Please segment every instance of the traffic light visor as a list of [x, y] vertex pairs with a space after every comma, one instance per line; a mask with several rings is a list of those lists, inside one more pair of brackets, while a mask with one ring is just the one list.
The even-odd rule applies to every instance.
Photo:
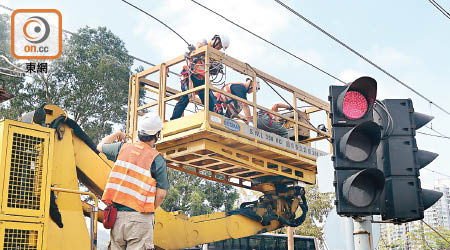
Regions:
[[349, 177], [343, 184], [343, 190], [344, 198], [353, 205], [357, 207], [366, 207], [372, 204], [378, 197], [383, 190], [385, 181], [385, 178], [383, 172], [377, 169], [373, 168], [361, 171]]
[[378, 124], [371, 121], [369, 121], [360, 124], [345, 134], [340, 140], [340, 152], [348, 159], [355, 162], [362, 162], [368, 159], [376, 150], [380, 142], [381, 138], [381, 130]]

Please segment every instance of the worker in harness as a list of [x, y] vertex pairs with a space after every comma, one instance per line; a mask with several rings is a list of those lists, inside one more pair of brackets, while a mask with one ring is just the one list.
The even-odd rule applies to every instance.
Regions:
[[[182, 77], [181, 82], [181, 91], [187, 91], [190, 87], [190, 82], [192, 82], [192, 87], [196, 87], [201, 86], [205, 84], [205, 75], [206, 69], [205, 60], [204, 56], [198, 56], [187, 59], [188, 65], [184, 66], [181, 73]], [[201, 42], [197, 43], [197, 48], [205, 46], [210, 46], [218, 50], [222, 49], [226, 49], [229, 47], [230, 41], [228, 37], [224, 35], [215, 35], [210, 42], [206, 42], [206, 39]], [[173, 112], [172, 116], [170, 120], [173, 120], [181, 117], [183, 113], [189, 102], [189, 95], [183, 95], [180, 99], [175, 106]], [[216, 107], [216, 102], [212, 90], [209, 93], [209, 110], [214, 112]], [[202, 104], [204, 104], [205, 91], [201, 89], [198, 93], [201, 100]], [[210, 74], [214, 72], [210, 67]]]
[[[271, 132], [286, 138], [288, 138], [288, 132], [287, 128], [283, 126], [283, 122], [280, 121], [278, 117], [268, 112], [263, 110], [259, 110], [258, 112], [257, 127], [268, 132]], [[282, 103], [277, 103], [272, 106], [272, 110], [276, 112], [278, 112], [279, 108], [284, 108], [289, 110], [293, 110], [293, 108], [289, 105]]]
[[169, 188], [169, 184], [167, 174], [166, 162], [163, 157], [154, 147], [163, 126], [161, 119], [156, 113], [146, 113], [138, 123], [138, 142], [130, 143], [125, 142], [127, 136], [122, 132], [116, 132], [106, 137], [97, 145], [97, 149], [102, 152], [111, 160], [115, 162], [110, 174], [101, 200], [118, 211], [115, 219], [112, 223], [110, 244], [108, 249], [112, 250], [121, 249], [154, 249], [153, 239], [154, 217], [155, 210], [160, 206], [164, 199]]
[[[227, 96], [220, 93], [216, 93], [217, 104], [218, 106], [217, 110], [223, 109], [226, 117], [231, 118], [235, 118], [239, 117], [239, 113], [243, 110], [245, 115], [244, 118], [247, 124], [250, 122], [252, 117], [250, 111], [248, 104], [240, 102], [232, 98]], [[245, 83], [231, 83], [224, 86], [222, 90], [246, 100], [247, 100], [247, 94], [253, 93], [254, 89], [253, 88], [253, 82], [251, 78], [247, 78]], [[256, 90], [257, 92], [260, 88], [258, 80], [255, 85]]]

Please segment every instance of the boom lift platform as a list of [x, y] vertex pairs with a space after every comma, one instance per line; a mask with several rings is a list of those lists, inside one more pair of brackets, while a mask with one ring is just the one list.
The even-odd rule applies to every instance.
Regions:
[[[213, 60], [254, 79], [259, 78], [292, 93], [292, 106], [297, 107], [300, 101], [313, 106], [303, 111], [295, 110], [290, 114], [279, 114], [257, 103], [255, 92], [251, 101], [232, 97], [251, 106], [253, 115], [253, 127], [209, 111], [207, 94], [205, 98], [206, 106], [203, 110], [172, 121], [166, 121], [167, 105], [185, 95], [203, 89], [207, 93], [211, 90], [227, 95], [232, 95], [210, 85], [209, 72], [206, 72], [206, 84], [181, 93], [166, 86], [168, 68], [185, 61], [184, 55], [134, 75], [130, 78], [127, 129], [127, 135], [135, 141], [138, 116], [148, 109], [154, 107], [164, 121], [164, 128], [157, 148], [165, 155], [169, 167], [215, 181], [263, 192], [263, 196], [256, 201], [243, 203], [237, 211], [188, 217], [181, 212], [167, 212], [158, 207], [155, 213], [154, 243], [162, 249], [179, 249], [231, 238], [239, 238], [274, 230], [285, 225], [298, 225], [302, 221], [296, 215], [297, 208], [306, 206], [298, 182], [315, 184], [316, 160], [323, 152], [310, 147], [311, 142], [329, 137], [329, 133], [317, 130], [309, 121], [309, 115], [324, 110], [327, 118], [329, 112], [327, 103], [210, 47], [204, 47], [192, 52], [190, 56], [204, 55], [208, 66]], [[97, 219], [101, 221], [103, 213], [98, 211], [97, 200], [101, 196], [114, 163], [97, 151], [95, 145], [77, 124], [67, 116], [66, 112], [54, 105], [43, 105], [37, 110], [23, 116], [21, 121], [0, 120], [0, 194], [2, 198], [0, 206], [0, 247], [10, 250], [17, 249], [39, 250], [44, 249], [96, 249]], [[263, 110], [285, 120], [295, 130], [291, 140], [257, 129], [257, 110]], [[142, 104], [140, 88], [157, 95], [153, 103]], [[80, 201], [80, 195], [91, 195], [96, 205], [89, 205]], [[82, 211], [91, 216], [90, 231], [86, 226]], [[89, 192], [78, 191], [80, 182], [88, 188]], [[145, 77], [157, 75], [158, 80], [153, 81]], [[312, 137], [310, 131], [315, 131], [317, 136]]]
[[[253, 92], [252, 101], [248, 101], [228, 93], [210, 84], [210, 71], [206, 71], [205, 79], [206, 84], [180, 93], [173, 89], [167, 87], [168, 68], [186, 61], [184, 55], [136, 74], [130, 77], [127, 134], [131, 138], [136, 139], [136, 133], [138, 116], [148, 109], [157, 106], [159, 115], [165, 122], [157, 148], [160, 152], [164, 153], [169, 167], [215, 181], [240, 187], [261, 191], [260, 180], [270, 180], [272, 176], [283, 177], [309, 184], [315, 184], [316, 168], [316, 158], [326, 153], [310, 147], [311, 142], [328, 138], [331, 134], [319, 130], [311, 125], [309, 121], [310, 114], [323, 110], [328, 118], [329, 107], [327, 103], [301, 90], [208, 46], [204, 46], [192, 52], [189, 57], [204, 56], [206, 65], [217, 62], [238, 72], [255, 80], [259, 78], [288, 92], [292, 97], [292, 106], [297, 107], [300, 101], [312, 106], [303, 112], [295, 110], [289, 115], [282, 115], [257, 103], [257, 92]], [[184, 95], [190, 94], [203, 89], [207, 93], [211, 90], [222, 94], [249, 105], [253, 116], [253, 127], [238, 120], [232, 119], [209, 111], [209, 95], [205, 94], [205, 106], [203, 110], [168, 122], [167, 107], [169, 101], [177, 100]], [[284, 120], [291, 126], [294, 132], [293, 141], [257, 128], [257, 110], [263, 110]], [[158, 96], [157, 101], [140, 105], [139, 93], [140, 89]], [[146, 78], [155, 76], [159, 81], [152, 81]], [[316, 132], [318, 136], [311, 138], [310, 131]], [[197, 106], [202, 104], [196, 99]], [[306, 135], [307, 139], [299, 140]]]

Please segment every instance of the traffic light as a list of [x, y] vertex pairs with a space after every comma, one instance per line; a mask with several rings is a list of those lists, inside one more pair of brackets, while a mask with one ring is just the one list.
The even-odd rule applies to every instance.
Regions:
[[410, 99], [386, 99], [375, 106], [375, 120], [382, 126], [383, 138], [377, 152], [377, 156], [378, 168], [384, 172], [386, 178], [385, 189], [381, 196], [382, 219], [388, 221], [399, 223], [422, 219], [424, 216], [424, 211], [438, 201], [443, 193], [431, 190], [422, 189], [419, 177], [419, 170], [427, 165], [436, 158], [439, 154], [423, 150], [418, 150], [415, 138], [416, 130], [420, 128], [432, 120], [433, 117], [420, 113], [414, 112], [413, 104]]
[[372, 78], [368, 77], [362, 77], [347, 86], [330, 86], [330, 117], [332, 124], [332, 137], [333, 155], [332, 159], [335, 170], [335, 179], [334, 184], [336, 192], [336, 205], [338, 214], [348, 216], [362, 216], [380, 213], [380, 204], [378, 199], [384, 187], [384, 174], [377, 167], [376, 151], [380, 142], [381, 136], [381, 129], [379, 125], [373, 121], [373, 107], [376, 99], [377, 85], [376, 81]]

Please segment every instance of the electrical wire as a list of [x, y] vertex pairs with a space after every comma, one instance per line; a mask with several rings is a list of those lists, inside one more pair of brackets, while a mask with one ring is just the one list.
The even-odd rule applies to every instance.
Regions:
[[449, 178], [450, 178], [450, 175], [445, 174], [440, 172], [425, 168], [422, 169], [438, 174]]
[[437, 135], [430, 134], [422, 132], [417, 132], [417, 133], [429, 136], [438, 137], [439, 138], [450, 139], [450, 137]]
[[441, 136], [446, 138], [450, 138], [449, 136], [447, 136], [436, 130], [431, 127], [425, 126], [427, 128], [437, 133]]
[[417, 95], [426, 100], [450, 116], [450, 112], [435, 103], [402, 81], [376, 64], [366, 57], [349, 46], [314, 23], [288, 6], [279, 0], [273, 0], [276, 2], [312, 26], [323, 33], [330, 38], [355, 54], [365, 61], [367, 62], [399, 83]]
[[[376, 100], [375, 102], [386, 114], [387, 118], [388, 118], [385, 132], [383, 135], [383, 139], [388, 138], [392, 133], [394, 129], [394, 121], [389, 111], [383, 102]], [[381, 115], [376, 108], [372, 109], [380, 116], [380, 118], [384, 119], [384, 116]]]
[[22, 72], [26, 72], [27, 71], [17, 66], [10, 61], [9, 60], [6, 56], [2, 55], [0, 55], [0, 58], [4, 59], [8, 64], [17, 70], [18, 70]]
[[436, 230], [423, 220], [420, 220], [431, 229], [445, 241], [449, 244], [450, 247], [450, 243], [449, 240], [444, 237]]
[[21, 78], [24, 76], [20, 76], [11, 74], [4, 72], [0, 72], [0, 75], [4, 75], [12, 77]]
[[428, 0], [434, 7], [440, 11], [443, 15], [449, 19], [450, 19], [450, 13], [446, 11], [443, 7], [433, 0]]
[[298, 56], [289, 51], [270, 41], [257, 34], [242, 26], [236, 23], [215, 11], [201, 4], [194, 0], [191, 0], [191, 1], [209, 11], [224, 19], [234, 25], [247, 32], [260, 39], [273, 46], [286, 53], [295, 58], [312, 67], [321, 72], [338, 81], [344, 84], [346, 84], [346, 83], [337, 77], [313, 64]]
[[182, 36], [169, 26], [165, 23], [154, 16], [150, 14], [142, 9], [132, 4], [125, 0], [120, 0], [123, 2], [129, 5], [150, 17], [157, 21], [166, 27], [173, 32], [189, 46], [191, 46], [191, 44], [187, 42], [187, 40], [182, 37]]
[[[130, 54], [128, 54], [130, 57], [136, 60], [149, 65], [152, 66], [156, 66], [156, 65], [143, 59], [141, 59], [137, 57]], [[65, 29], [62, 29], [62, 32], [70, 35], [75, 36], [86, 41], [88, 41], [88, 39], [86, 39], [83, 37], [75, 33]], [[0, 8], [2, 8], [10, 11], [14, 11], [14, 9], [8, 7], [1, 4], [0, 3]], [[181, 75], [175, 72], [171, 71], [168, 72], [179, 77], [181, 77]], [[7, 58], [3, 56], [0, 56], [2, 58], [6, 60]], [[19, 69], [23, 71], [23, 69], [19, 68], [17, 69]]]

